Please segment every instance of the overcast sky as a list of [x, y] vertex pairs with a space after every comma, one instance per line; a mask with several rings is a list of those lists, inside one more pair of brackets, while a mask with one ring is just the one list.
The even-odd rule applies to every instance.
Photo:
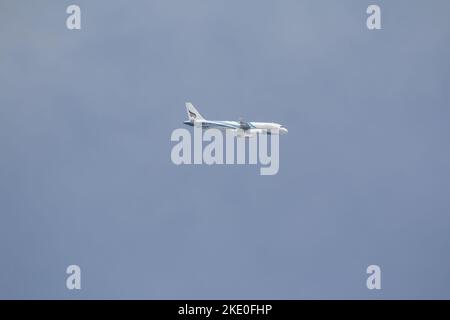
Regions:
[[[46, 1], [2, 0], [0, 10], [0, 298], [279, 299], [327, 298], [450, 298], [450, 36], [450, 1], [283, 0], [277, 1], [250, 0]], [[191, 101], [207, 119], [224, 120], [275, 121], [290, 129], [280, 140], [280, 172], [274, 176], [260, 176], [258, 166], [175, 166], [170, 159], [170, 133], [186, 120], [185, 101]], [[366, 7], [375, 2], [382, 9], [382, 30], [369, 31], [366, 26]], [[382, 267], [382, 290], [366, 289], [366, 268], [373, 263]], [[82, 10], [82, 30], [66, 29], [66, 6], [76, 3]], [[82, 269], [82, 290], [66, 290], [66, 268], [73, 263]]]

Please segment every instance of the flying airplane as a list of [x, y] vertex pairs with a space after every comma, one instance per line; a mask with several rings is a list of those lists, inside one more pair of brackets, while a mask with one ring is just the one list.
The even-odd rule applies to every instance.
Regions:
[[258, 134], [285, 134], [289, 131], [284, 127], [278, 123], [256, 122], [246, 122], [241, 119], [238, 121], [214, 121], [206, 120], [197, 110], [190, 102], [186, 102], [186, 107], [189, 120], [185, 121], [184, 120], [184, 124], [192, 126], [197, 125], [201, 125], [202, 129], [213, 128], [224, 130], [231, 130], [239, 137], [251, 137]]

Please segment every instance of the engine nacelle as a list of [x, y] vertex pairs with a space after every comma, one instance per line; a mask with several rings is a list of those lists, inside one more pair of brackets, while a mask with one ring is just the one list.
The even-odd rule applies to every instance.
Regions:
[[257, 135], [258, 134], [264, 134], [268, 131], [264, 129], [250, 129], [246, 130], [240, 129], [236, 129], [235, 132], [236, 136], [240, 138], [245, 137], [253, 137]]

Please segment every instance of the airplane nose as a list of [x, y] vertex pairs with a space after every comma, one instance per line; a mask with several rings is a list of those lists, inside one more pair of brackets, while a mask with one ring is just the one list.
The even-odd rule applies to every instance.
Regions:
[[286, 128], [282, 127], [281, 129], [280, 127], [280, 131], [283, 135], [284, 134], [288, 133], [288, 130]]

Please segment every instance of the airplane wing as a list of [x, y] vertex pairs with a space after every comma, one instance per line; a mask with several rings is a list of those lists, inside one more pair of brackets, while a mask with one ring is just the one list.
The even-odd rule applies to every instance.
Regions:
[[249, 122], [246, 122], [241, 119], [243, 118], [239, 119], [239, 121], [240, 129], [244, 130], [248, 130], [252, 128], [252, 127]]

